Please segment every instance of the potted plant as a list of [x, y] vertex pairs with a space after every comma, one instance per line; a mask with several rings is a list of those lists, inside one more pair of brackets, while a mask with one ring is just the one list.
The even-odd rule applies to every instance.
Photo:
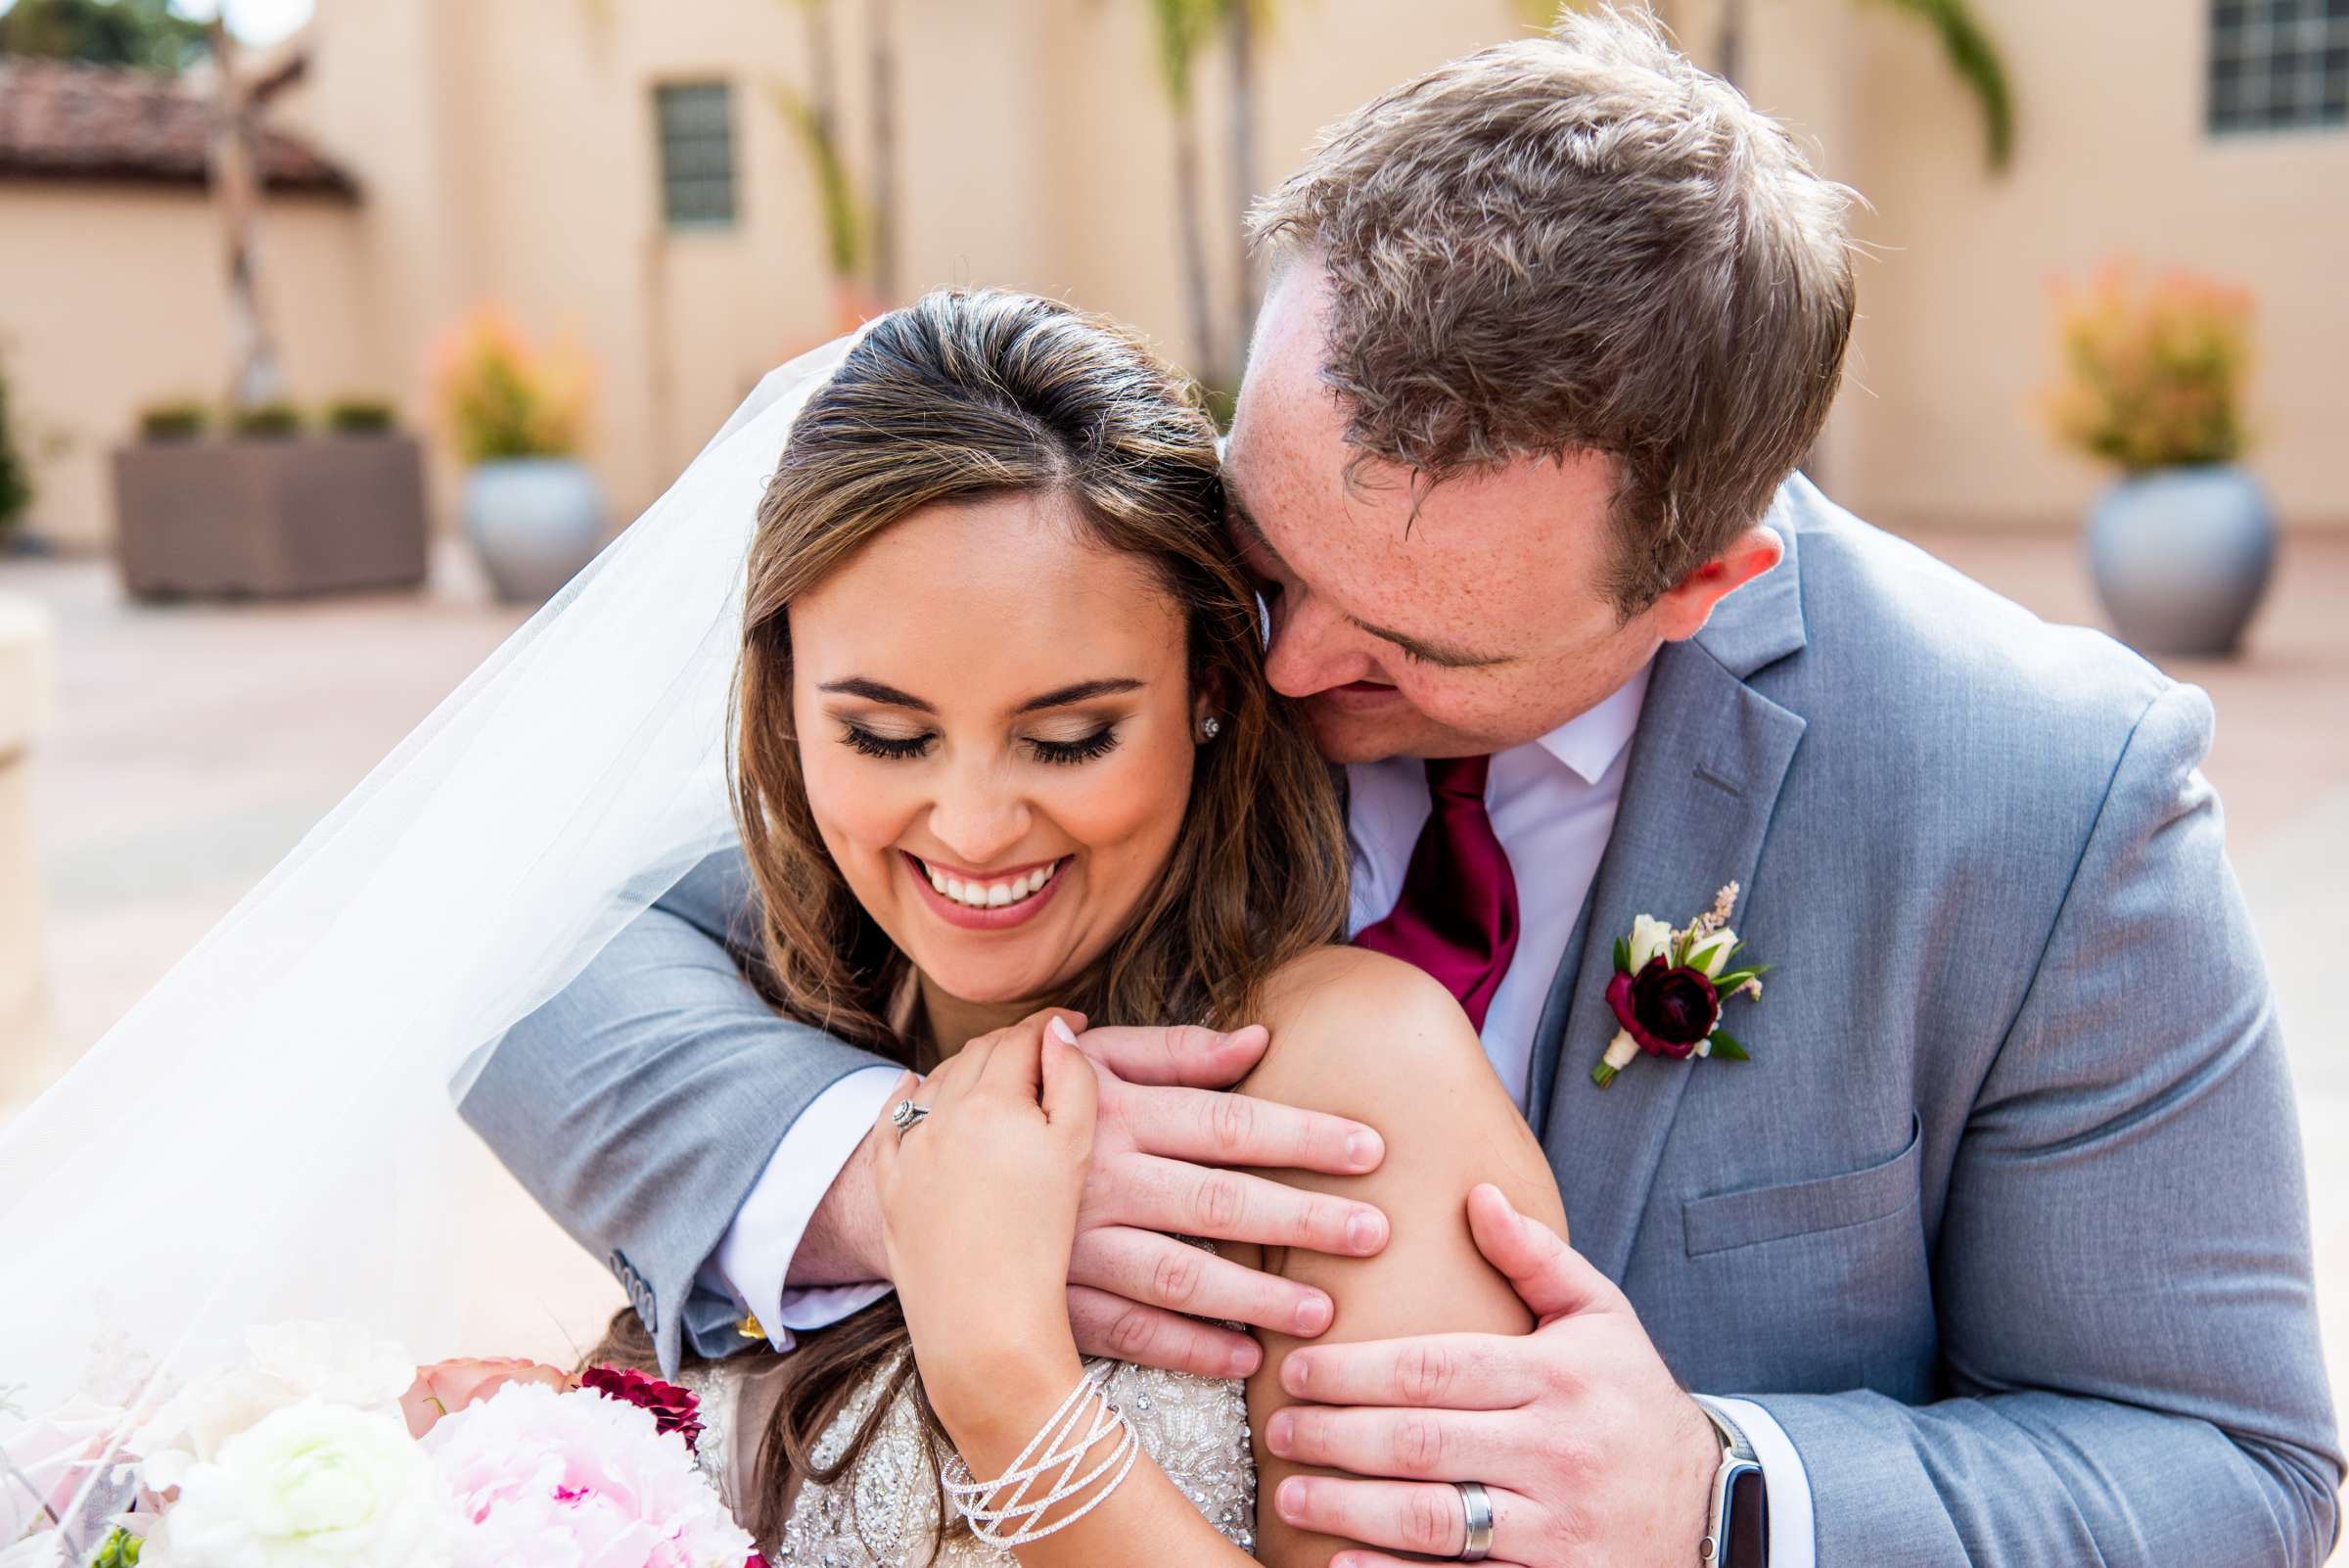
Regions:
[[502, 316], [484, 309], [463, 323], [442, 349], [437, 387], [446, 435], [469, 469], [463, 486], [463, 525], [501, 599], [537, 603], [551, 596], [594, 556], [602, 540], [604, 508], [593, 476], [576, 458], [589, 389], [584, 360], [576, 351], [538, 351]]
[[2258, 481], [2237, 463], [2246, 442], [2242, 396], [2251, 354], [2251, 302], [2246, 291], [2188, 272], [2173, 272], [2147, 280], [2117, 262], [2102, 269], [2084, 289], [2058, 291], [2062, 370], [2050, 406], [2052, 427], [2061, 441], [2121, 471], [2093, 506], [2088, 522], [2088, 551], [2098, 595], [2122, 639], [2147, 655], [2223, 656], [2235, 651], [2270, 580], [2276, 547], [2274, 517]]
[[153, 405], [139, 413], [137, 438], [115, 451], [113, 464], [117, 516], [116, 558], [127, 590], [142, 600], [200, 595], [284, 597], [334, 591], [419, 586], [428, 574], [422, 451], [414, 440], [394, 433], [360, 438], [312, 428], [300, 407], [279, 398], [218, 411], [190, 398]]

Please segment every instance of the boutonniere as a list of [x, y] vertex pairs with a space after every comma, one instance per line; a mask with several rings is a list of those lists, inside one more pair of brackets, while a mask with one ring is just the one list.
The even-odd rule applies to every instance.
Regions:
[[1679, 930], [1645, 914], [1635, 917], [1631, 934], [1614, 942], [1614, 971], [1606, 998], [1621, 1027], [1590, 1077], [1601, 1089], [1641, 1051], [1675, 1059], [1719, 1055], [1737, 1062], [1751, 1060], [1744, 1046], [1719, 1024], [1726, 1000], [1742, 993], [1759, 1000], [1767, 965], [1730, 966], [1743, 945], [1728, 923], [1740, 889], [1734, 881], [1720, 891], [1712, 909]]

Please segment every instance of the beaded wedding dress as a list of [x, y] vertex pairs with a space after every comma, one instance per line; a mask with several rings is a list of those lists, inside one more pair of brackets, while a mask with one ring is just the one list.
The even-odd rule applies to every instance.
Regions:
[[[909, 1389], [896, 1398], [862, 1457], [834, 1483], [803, 1485], [779, 1541], [760, 1544], [775, 1568], [1017, 1568], [1013, 1553], [957, 1532], [931, 1557], [938, 1518], [937, 1463]], [[1144, 1452], [1225, 1538], [1253, 1553], [1256, 1479], [1242, 1383], [1119, 1363], [1105, 1380], [1106, 1397], [1127, 1416]], [[703, 1403], [699, 1462], [739, 1518], [756, 1467], [758, 1442], [779, 1385], [779, 1363], [762, 1357], [758, 1371], [723, 1362], [685, 1373], [685, 1380]], [[897, 1362], [880, 1366], [828, 1425], [817, 1449], [819, 1460], [829, 1463], [844, 1452], [888, 1385]]]

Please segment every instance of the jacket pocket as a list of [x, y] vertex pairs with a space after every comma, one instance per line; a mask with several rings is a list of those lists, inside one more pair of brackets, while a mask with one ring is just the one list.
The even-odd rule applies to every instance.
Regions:
[[1687, 1256], [1696, 1257], [1741, 1247], [1865, 1223], [1902, 1212], [1918, 1198], [1917, 1168], [1920, 1156], [1921, 1121], [1912, 1114], [1911, 1133], [1905, 1148], [1891, 1159], [1857, 1171], [1792, 1183], [1690, 1199], [1683, 1202], [1683, 1228]]

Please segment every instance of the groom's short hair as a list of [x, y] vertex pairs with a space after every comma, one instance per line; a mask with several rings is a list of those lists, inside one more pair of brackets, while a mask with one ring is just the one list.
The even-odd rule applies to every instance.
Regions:
[[1410, 468], [1425, 484], [1530, 455], [1592, 449], [1617, 458], [1621, 477], [1607, 594], [1635, 614], [1755, 523], [1818, 436], [1836, 390], [1855, 306], [1843, 187], [1819, 177], [1780, 126], [1677, 51], [1650, 18], [1605, 11], [1563, 15], [1550, 36], [1490, 48], [1390, 90], [1328, 130], [1305, 165], [1256, 208], [1251, 234], [1277, 261], [1303, 255], [1325, 267], [1333, 291], [1325, 378], [1346, 400], [1349, 439], [1363, 455]]

